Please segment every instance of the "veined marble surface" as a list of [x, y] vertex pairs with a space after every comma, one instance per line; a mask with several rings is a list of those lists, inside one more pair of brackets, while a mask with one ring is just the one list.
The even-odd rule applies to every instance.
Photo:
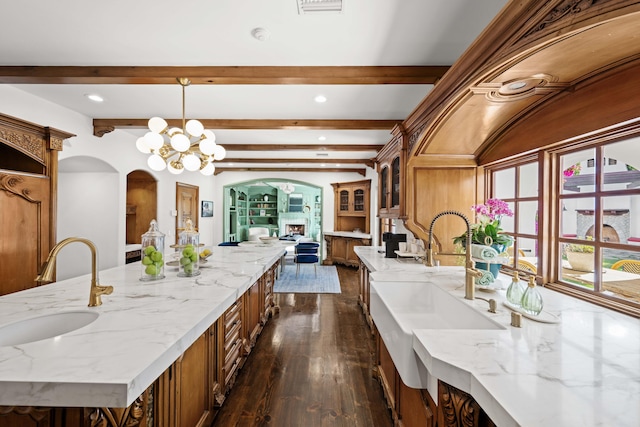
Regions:
[[145, 283], [139, 280], [142, 266], [138, 262], [99, 272], [100, 284], [114, 286], [113, 294], [102, 296], [103, 305], [89, 308], [90, 274], [0, 297], [0, 326], [28, 318], [59, 312], [92, 310], [100, 314], [97, 320], [82, 328], [58, 337], [16, 346], [0, 346], [0, 405], [116, 407], [127, 407], [147, 388], [265, 272], [284, 254], [284, 248], [264, 245], [253, 247], [215, 247], [205, 267], [200, 267], [201, 275], [190, 278], [177, 277], [177, 269], [165, 268], [165, 279]]
[[438, 286], [458, 297], [469, 306], [505, 326], [506, 330], [442, 330], [414, 329], [413, 348], [431, 375], [472, 395], [497, 426], [587, 426], [636, 427], [640, 425], [640, 320], [543, 288], [538, 288], [544, 299], [544, 310], [561, 318], [560, 324], [546, 324], [522, 317], [522, 329], [510, 326], [510, 310], [501, 304], [506, 298], [504, 290], [489, 293], [476, 290], [476, 296], [497, 299], [498, 314], [488, 313], [486, 301], [464, 299], [464, 273], [461, 267], [426, 267], [419, 263], [387, 258], [377, 252], [380, 247], [355, 247], [356, 253], [371, 272], [371, 280], [399, 287], [402, 282], [424, 282], [425, 286]]

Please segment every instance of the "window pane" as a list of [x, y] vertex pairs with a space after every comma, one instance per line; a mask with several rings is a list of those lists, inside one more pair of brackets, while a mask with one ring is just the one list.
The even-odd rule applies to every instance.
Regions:
[[595, 258], [593, 245], [577, 244], [561, 244], [562, 261], [561, 268], [562, 268], [561, 275], [562, 280], [590, 289], [594, 289], [595, 276], [594, 273], [594, 262]]
[[526, 272], [536, 274], [538, 266], [537, 245], [537, 239], [519, 238], [517, 240], [518, 247], [517, 254], [518, 264], [517, 269]]
[[602, 197], [603, 215], [601, 241], [607, 242], [634, 243], [640, 235], [640, 221], [632, 219], [640, 213], [640, 195], [626, 195], [628, 196]]
[[632, 153], [637, 152], [637, 148], [640, 143], [640, 138], [636, 138], [607, 145], [603, 147], [604, 160], [603, 161], [603, 169], [604, 173], [603, 182], [603, 191], [623, 190], [629, 188], [637, 188], [640, 184], [640, 159], [637, 155], [633, 157]]
[[594, 161], [595, 155], [595, 149], [589, 149], [561, 156], [561, 171], [563, 183], [562, 194], [593, 192], [595, 188], [595, 165]]
[[[509, 233], [513, 233], [515, 229], [514, 226], [515, 222], [514, 221], [514, 217], [502, 216], [500, 224], [503, 231]], [[507, 203], [507, 204], [512, 212], [515, 214], [514, 207], [514, 203], [510, 202]]]
[[537, 234], [537, 208], [538, 204], [537, 201], [528, 201], [526, 202], [519, 202], [517, 211], [518, 217], [518, 228], [517, 232], [521, 234]]
[[494, 193], [493, 197], [503, 199], [510, 199], [515, 197], [515, 168], [508, 168], [510, 169], [501, 170], [494, 173]]
[[519, 186], [519, 197], [537, 197], [538, 193], [538, 162], [529, 164], [520, 167]]
[[617, 250], [604, 248], [603, 253], [603, 278], [602, 289], [605, 294], [612, 295], [640, 302], [640, 247], [636, 250]]
[[561, 228], [560, 233], [561, 237], [576, 238], [584, 238], [587, 236], [593, 236], [593, 225], [595, 224], [594, 213], [594, 209], [595, 203], [594, 198], [581, 198], [577, 199], [564, 199], [562, 202], [563, 206], [561, 214]]

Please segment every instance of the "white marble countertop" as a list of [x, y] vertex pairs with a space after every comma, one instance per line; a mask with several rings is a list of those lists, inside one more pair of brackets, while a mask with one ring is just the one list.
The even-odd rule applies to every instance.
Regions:
[[497, 299], [498, 314], [488, 313], [485, 300], [464, 300], [464, 274], [461, 267], [428, 268], [419, 263], [389, 258], [377, 252], [378, 247], [355, 247], [356, 253], [372, 273], [370, 278], [377, 283], [388, 282], [390, 286], [398, 286], [402, 282], [424, 282], [425, 286], [437, 285], [458, 297], [469, 306], [505, 326], [506, 330], [458, 330], [414, 329], [413, 348], [431, 375], [472, 395], [497, 426], [640, 426], [640, 320], [540, 287], [545, 304], [544, 310], [561, 318], [559, 324], [546, 324], [522, 318], [522, 329], [510, 326], [510, 311], [501, 304], [506, 299], [504, 290], [489, 293], [476, 291], [476, 296]]
[[177, 269], [165, 268], [165, 279], [151, 282], [140, 282], [141, 267], [139, 262], [99, 272], [99, 280], [102, 285], [113, 285], [113, 294], [102, 296], [102, 306], [89, 308], [90, 274], [0, 297], [0, 326], [23, 319], [57, 312], [93, 310], [100, 314], [97, 320], [86, 326], [62, 336], [21, 345], [0, 346], [0, 405], [115, 407], [127, 407], [151, 384], [271, 266], [282, 256], [284, 248], [264, 245], [252, 248], [226, 247], [212, 247], [213, 254], [199, 276], [188, 278], [177, 277]]
[[324, 231], [323, 234], [325, 235], [343, 237], [357, 238], [364, 239], [370, 239], [372, 238], [371, 234], [359, 232], [345, 231]]

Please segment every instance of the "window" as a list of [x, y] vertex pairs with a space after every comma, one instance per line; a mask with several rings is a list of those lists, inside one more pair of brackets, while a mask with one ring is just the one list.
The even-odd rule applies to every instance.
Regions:
[[539, 260], [538, 249], [538, 161], [527, 160], [513, 166], [492, 170], [490, 175], [492, 184], [491, 197], [501, 199], [508, 203], [514, 213], [513, 217], [502, 217], [501, 224], [504, 232], [514, 237], [514, 245], [508, 249], [510, 262], [509, 266], [529, 274], [536, 273]]
[[555, 252], [557, 259], [557, 276], [559, 282], [578, 290], [612, 299], [620, 299], [640, 306], [640, 170], [639, 137], [616, 142], [596, 144], [558, 153], [559, 175], [558, 201], [560, 216], [559, 226], [560, 234]]

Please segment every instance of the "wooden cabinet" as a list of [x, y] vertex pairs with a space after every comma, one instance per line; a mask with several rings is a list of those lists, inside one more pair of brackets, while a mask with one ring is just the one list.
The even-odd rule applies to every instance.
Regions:
[[383, 147], [378, 154], [376, 160], [379, 178], [378, 213], [379, 217], [384, 218], [401, 218], [405, 217], [405, 193], [404, 195], [407, 143], [407, 136], [401, 125], [397, 125], [392, 131], [393, 137], [391, 141]]
[[33, 124], [8, 116], [0, 114], [0, 224], [0, 255], [2, 259], [0, 266], [0, 295], [11, 293], [31, 288], [37, 285], [34, 281], [47, 257], [50, 250], [56, 243], [56, 220], [58, 151], [62, 150], [64, 140], [75, 135], [54, 129]]
[[471, 395], [441, 381], [438, 381], [438, 427], [457, 427], [462, 425], [472, 427], [495, 427], [495, 425]]
[[437, 418], [437, 406], [427, 390], [415, 389], [411, 388], [404, 384], [381, 337], [377, 334], [376, 341], [377, 345], [376, 352], [376, 361], [377, 365], [375, 371], [382, 386], [384, 394], [391, 412], [395, 425], [406, 427], [435, 427]]
[[358, 230], [364, 233], [369, 233], [370, 227], [370, 196], [371, 180], [363, 180], [359, 181], [342, 183], [333, 183], [335, 204], [334, 227], [335, 231], [351, 231]]
[[359, 267], [359, 260], [354, 250], [355, 246], [371, 246], [371, 239], [369, 238], [352, 237], [338, 236], [325, 233], [324, 237], [326, 244], [327, 255], [324, 261], [325, 265], [341, 264], [354, 267]]

